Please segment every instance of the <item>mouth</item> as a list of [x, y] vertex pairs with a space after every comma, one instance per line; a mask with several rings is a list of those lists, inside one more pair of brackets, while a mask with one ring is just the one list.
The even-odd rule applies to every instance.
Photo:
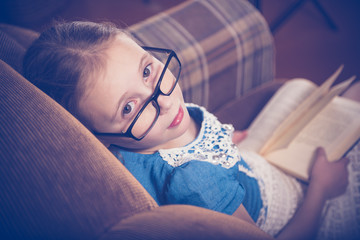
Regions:
[[184, 111], [182, 107], [180, 107], [178, 112], [174, 119], [170, 125], [169, 128], [172, 128], [179, 125], [182, 121], [184, 116]]

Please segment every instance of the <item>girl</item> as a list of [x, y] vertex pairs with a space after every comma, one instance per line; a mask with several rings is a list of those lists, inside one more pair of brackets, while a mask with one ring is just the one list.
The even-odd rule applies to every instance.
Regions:
[[278, 238], [307, 239], [315, 236], [320, 221], [321, 211], [326, 200], [342, 194], [347, 186], [347, 158], [342, 159], [334, 163], [329, 163], [323, 150], [319, 148], [316, 154], [316, 161], [311, 172], [311, 180], [305, 196], [298, 182], [270, 165], [259, 156], [253, 153], [243, 153], [241, 158], [234, 143], [240, 142], [246, 133], [234, 132], [232, 126], [222, 124], [203, 108], [192, 104], [185, 104], [178, 82], [181, 70], [181, 64], [175, 53], [170, 50], [139, 46], [127, 34], [111, 25], [85, 22], [74, 22], [57, 25], [41, 34], [28, 50], [24, 60], [24, 76], [57, 101], [75, 116], [107, 146], [139, 181], [159, 204], [190, 204], [207, 208], [236, 216], [258, 225], [261, 229]]

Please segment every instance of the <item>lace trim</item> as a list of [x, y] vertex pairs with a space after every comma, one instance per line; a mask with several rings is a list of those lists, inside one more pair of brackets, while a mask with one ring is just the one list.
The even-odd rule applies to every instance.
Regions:
[[187, 106], [200, 108], [203, 114], [203, 120], [200, 132], [197, 138], [191, 143], [186, 146], [178, 148], [159, 150], [161, 157], [172, 166], [176, 167], [195, 159], [197, 160], [210, 162], [215, 165], [220, 165], [225, 168], [232, 168], [241, 158], [239, 154], [237, 146], [232, 141], [232, 136], [234, 129], [232, 125], [226, 124], [221, 124], [214, 115], [208, 113], [205, 109], [194, 104], [187, 104]]

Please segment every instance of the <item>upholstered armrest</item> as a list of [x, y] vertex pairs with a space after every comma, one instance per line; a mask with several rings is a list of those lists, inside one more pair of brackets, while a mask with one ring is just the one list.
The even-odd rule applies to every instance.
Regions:
[[21, 73], [22, 71], [22, 59], [24, 55], [26, 50], [34, 39], [38, 38], [38, 33], [30, 30], [18, 27], [12, 25], [2, 24], [0, 22], [0, 59], [9, 65], [18, 72]]
[[271, 81], [273, 82], [266, 83], [241, 97], [238, 98], [230, 102], [220, 109], [214, 113], [222, 123], [230, 123], [234, 125], [235, 129], [239, 130], [243, 130], [249, 127], [249, 126], [253, 120], [273, 95], [281, 86], [285, 82], [281, 81]]
[[209, 210], [197, 207], [184, 205], [169, 205], [153, 209], [150, 211], [142, 212], [123, 220], [115, 225], [100, 237], [101, 240], [114, 239], [149, 239], [171, 239], [175, 240], [190, 239], [205, 239], [210, 240], [221, 239], [225, 240], [236, 239], [259, 239], [263, 240], [272, 238], [261, 230], [253, 225], [235, 217]]
[[164, 13], [159, 14], [129, 28], [130, 31], [139, 42], [144, 45], [162, 47], [174, 49], [178, 54], [183, 66], [180, 83], [186, 101], [196, 103], [206, 107], [212, 112], [252, 89], [266, 82], [273, 80], [274, 74], [274, 57], [273, 40], [267, 24], [261, 15], [247, 0], [200, 0], [198, 1], [188, 1]]

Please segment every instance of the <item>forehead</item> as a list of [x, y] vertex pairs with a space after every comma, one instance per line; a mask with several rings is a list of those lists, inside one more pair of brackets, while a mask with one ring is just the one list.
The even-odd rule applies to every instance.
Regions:
[[113, 42], [109, 46], [105, 52], [105, 59], [106, 63], [104, 75], [105, 80], [113, 75], [111, 74], [119, 74], [121, 69], [121, 72], [126, 73], [127, 69], [131, 70], [135, 67], [138, 67], [139, 61], [145, 52], [138, 44], [125, 34], [122, 34], [117, 36]]
[[136, 89], [134, 78], [138, 75], [140, 61], [145, 52], [141, 47], [125, 34], [120, 34], [108, 45], [103, 54], [105, 62], [104, 68], [94, 74], [94, 78], [86, 88], [82, 97], [79, 102], [79, 108], [82, 113], [92, 124], [95, 129], [101, 122], [108, 121], [114, 112], [114, 108], [120, 97], [132, 89]]

